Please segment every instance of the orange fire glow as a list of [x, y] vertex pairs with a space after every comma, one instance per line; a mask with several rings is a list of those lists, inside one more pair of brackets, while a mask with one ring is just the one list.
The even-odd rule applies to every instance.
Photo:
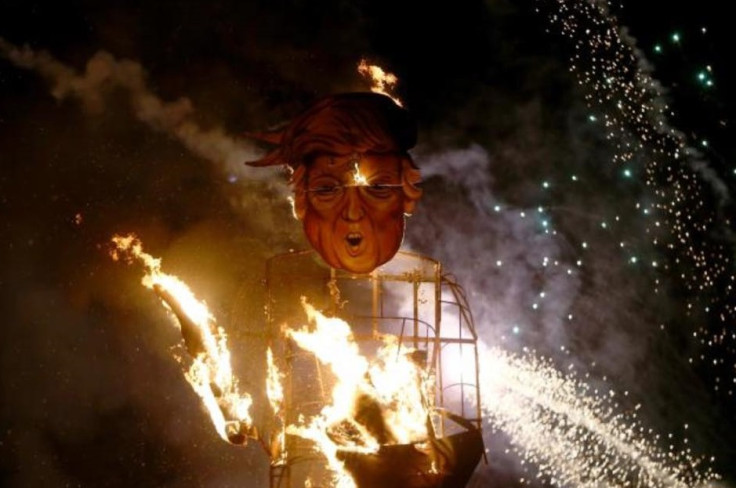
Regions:
[[269, 347], [267, 350], [267, 367], [266, 392], [276, 421], [275, 432], [272, 438], [270, 452], [271, 460], [272, 464], [279, 464], [284, 461], [286, 433], [283, 421], [284, 390], [283, 389], [283, 375], [277, 366], [274, 360], [272, 349]]
[[[380, 343], [374, 359], [370, 361], [362, 354], [349, 325], [341, 319], [326, 317], [302, 299], [309, 325], [298, 329], [284, 328], [284, 334], [330, 370], [335, 379], [330, 400], [316, 416], [300, 419], [294, 424], [286, 425], [284, 380], [270, 347], [266, 352], [267, 368], [266, 393], [276, 420], [269, 447], [265, 446], [275, 466], [287, 460], [287, 435], [296, 436], [313, 442], [315, 450], [324, 456], [332, 473], [331, 487], [336, 488], [356, 488], [354, 480], [344, 467], [339, 452], [377, 453], [381, 445], [418, 443], [426, 441], [434, 435], [430, 414], [434, 409], [434, 378], [425, 368], [426, 357], [403, 344], [394, 336], [377, 337]], [[185, 327], [195, 326], [198, 339], [196, 346], [193, 362], [185, 373], [186, 378], [203, 401], [220, 436], [229, 442], [244, 443], [247, 436], [257, 437], [249, 412], [252, 401], [250, 395], [240, 391], [232, 372], [226, 336], [202, 301], [198, 301], [187, 285], [175, 276], [164, 273], [161, 269], [161, 260], [144, 252], [140, 240], [133, 235], [113, 237], [112, 258], [141, 263], [146, 270], [142, 284], [158, 293], [166, 307], [176, 315], [186, 345], [187, 339]]]
[[[198, 351], [185, 375], [186, 379], [201, 398], [219, 435], [224, 439], [231, 442], [241, 444], [245, 443], [246, 435], [252, 431], [252, 421], [249, 411], [252, 401], [251, 397], [248, 393], [239, 391], [238, 383], [232, 371], [226, 333], [217, 324], [204, 302], [197, 299], [187, 285], [175, 276], [164, 273], [161, 269], [161, 260], [143, 251], [142, 242], [133, 234], [125, 236], [114, 236], [112, 240], [115, 246], [110, 253], [114, 260], [124, 259], [129, 262], [136, 261], [142, 264], [146, 271], [142, 281], [143, 285], [158, 292], [166, 308], [173, 312], [171, 305], [163, 298], [164, 294], [178, 306], [187, 323], [194, 325]], [[179, 326], [182, 316], [175, 322]]]
[[389, 73], [383, 70], [380, 66], [370, 64], [364, 59], [362, 59], [358, 65], [358, 72], [367, 79], [371, 81], [371, 91], [375, 93], [379, 93], [390, 97], [395, 103], [403, 108], [403, 104], [400, 99], [391, 94], [391, 93], [398, 81], [398, 79], [393, 73]]
[[355, 186], [370, 186], [367, 178], [360, 170], [359, 164], [356, 162], [354, 165], [354, 169], [352, 174], [353, 184]]
[[[326, 317], [304, 300], [303, 304], [311, 326], [297, 330], [289, 329], [285, 331], [300, 347], [313, 353], [320, 362], [329, 367], [336, 380], [332, 393], [332, 403], [324, 407], [320, 414], [297, 425], [287, 426], [287, 433], [313, 441], [317, 450], [325, 456], [334, 474], [334, 487], [346, 488], [355, 486], [351, 476], [344, 469], [337, 451], [376, 453], [381, 445], [410, 443], [428, 440], [430, 435], [428, 419], [433, 405], [432, 378], [412, 355], [415, 351], [399, 344], [395, 337], [385, 336], [374, 361], [370, 362], [361, 353], [348, 324], [339, 318]], [[360, 409], [366, 405], [377, 406], [382, 415], [382, 425], [366, 424], [360, 421]]]

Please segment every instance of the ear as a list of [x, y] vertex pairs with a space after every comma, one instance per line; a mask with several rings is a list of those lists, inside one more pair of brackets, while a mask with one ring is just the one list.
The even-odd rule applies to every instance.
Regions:
[[297, 219], [301, 221], [303, 220], [306, 213], [306, 193], [303, 191], [296, 191], [294, 197], [293, 206], [294, 214]]
[[422, 194], [422, 190], [417, 186], [421, 180], [421, 175], [418, 169], [413, 164], [409, 157], [402, 158], [402, 184], [404, 196], [404, 213], [407, 215], [411, 215], [414, 211], [417, 202]]
[[298, 220], [302, 221], [306, 213], [307, 201], [306, 190], [307, 180], [306, 175], [307, 171], [304, 165], [299, 165], [294, 171], [291, 177], [290, 183], [294, 191], [294, 197], [293, 206], [294, 214]]

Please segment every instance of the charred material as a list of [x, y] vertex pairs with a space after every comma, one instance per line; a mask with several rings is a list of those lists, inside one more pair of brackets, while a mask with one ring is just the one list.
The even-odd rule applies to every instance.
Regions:
[[[303, 323], [302, 296], [327, 316], [342, 319], [351, 326], [352, 337], [366, 357], [374, 357], [386, 339], [397, 345], [397, 352], [385, 357], [390, 361], [408, 359], [417, 375], [415, 384], [425, 411], [426, 429], [416, 429], [412, 435], [397, 427], [390, 396], [372, 395], [373, 390], [384, 392], [369, 373], [367, 389], [353, 396], [352, 410], [347, 417], [326, 427], [326, 436], [336, 448], [335, 455], [343, 470], [352, 477], [358, 488], [464, 488], [484, 455], [481, 422], [477, 340], [473, 319], [462, 289], [449, 277], [442, 274], [440, 262], [400, 250], [393, 260], [369, 274], [354, 274], [325, 267], [311, 252], [291, 253], [274, 257], [267, 264], [268, 322], [272, 337], [282, 337], [284, 324]], [[330, 401], [330, 386], [334, 377], [328, 366], [322, 366], [315, 355], [298, 347], [293, 340], [281, 341], [279, 351], [286, 375], [283, 425], [297, 424], [304, 418], [320, 414], [321, 408]], [[271, 462], [271, 488], [292, 488], [306, 486], [331, 486], [330, 470], [312, 442], [287, 432], [277, 462]]]
[[484, 447], [481, 432], [475, 428], [474, 429], [424, 443], [381, 446], [377, 453], [367, 454], [349, 451], [338, 451], [338, 457], [345, 463], [345, 467], [353, 477], [358, 488], [461, 488], [465, 487], [482, 456]]
[[258, 434], [255, 426], [251, 426], [241, 421], [227, 421], [225, 428], [228, 440], [232, 444], [242, 446], [246, 445], [249, 437], [252, 438], [258, 439]]

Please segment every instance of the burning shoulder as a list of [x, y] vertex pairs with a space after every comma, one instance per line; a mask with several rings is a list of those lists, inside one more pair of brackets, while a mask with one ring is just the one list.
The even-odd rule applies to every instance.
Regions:
[[[406, 253], [366, 276], [331, 270], [322, 274], [323, 293], [312, 291], [309, 300], [301, 299], [301, 307], [295, 306], [304, 290], [297, 275], [309, 276], [312, 282], [319, 274], [309, 253], [276, 256], [268, 262], [269, 303], [268, 316], [272, 326], [283, 332], [280, 352], [290, 375], [284, 395], [283, 418], [286, 429], [283, 459], [276, 486], [302, 486], [306, 479], [314, 486], [361, 487], [464, 487], [483, 453], [477, 380], [477, 354], [470, 312], [454, 284], [442, 279], [439, 262]], [[326, 460], [326, 470], [316, 461], [310, 465], [304, 460], [314, 453]], [[296, 328], [288, 327], [306, 312], [307, 324]], [[464, 355], [472, 361], [463, 361], [467, 368], [457, 368], [457, 359]], [[440, 316], [448, 322], [444, 334], [439, 333]]]
[[111, 257], [116, 260], [123, 259], [131, 263], [136, 262], [144, 267], [144, 274], [141, 282], [144, 286], [153, 290], [168, 310], [174, 314], [181, 329], [183, 343], [189, 355], [188, 360], [182, 360], [182, 364], [189, 364], [184, 371], [184, 376], [201, 399], [208, 412], [216, 430], [222, 438], [236, 444], [245, 444], [249, 435], [254, 436], [255, 432], [249, 410], [252, 403], [251, 395], [241, 391], [232, 371], [226, 333], [217, 325], [216, 321], [203, 301], [197, 299], [189, 287], [177, 277], [162, 271], [161, 260], [143, 251], [143, 244], [134, 234], [124, 236], [114, 236]]
[[[343, 274], [323, 268], [305, 270], [304, 263], [316, 265], [307, 253], [278, 256], [270, 261], [267, 282], [280, 285], [269, 289], [267, 371], [264, 384], [272, 418], [262, 432], [255, 429], [249, 410], [253, 401], [249, 394], [241, 390], [232, 370], [226, 334], [201, 300], [178, 278], [162, 271], [161, 260], [143, 251], [140, 240], [130, 235], [113, 237], [112, 257], [144, 266], [142, 284], [153, 291], [177, 320], [188, 359], [181, 359], [185, 377], [206, 408], [219, 436], [232, 443], [245, 444], [248, 437], [257, 439], [270, 458], [272, 487], [315, 486], [342, 488], [464, 486], [483, 452], [477, 385], [471, 387], [474, 371], [459, 371], [442, 363], [453, 347], [471, 346], [465, 353], [475, 353], [474, 333], [463, 303], [445, 299], [439, 264], [426, 258], [402, 254], [401, 269], [383, 267], [368, 275]], [[467, 339], [450, 339], [438, 333], [444, 303], [454, 303], [454, 319], [466, 329]], [[308, 282], [322, 284], [307, 290], [297, 275], [303, 271]], [[457, 406], [465, 416], [447, 413]], [[414, 290], [412, 296], [400, 292], [403, 287]], [[287, 285], [282, 272], [293, 275]]]

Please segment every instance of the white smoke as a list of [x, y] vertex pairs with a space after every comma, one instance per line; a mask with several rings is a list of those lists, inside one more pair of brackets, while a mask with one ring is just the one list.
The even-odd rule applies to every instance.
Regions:
[[[546, 216], [537, 209], [516, 207], [497, 198], [492, 192], [491, 157], [480, 145], [472, 145], [466, 148], [451, 150], [421, 158], [420, 165], [426, 181], [436, 179], [461, 190], [463, 201], [448, 201], [441, 196], [433, 200], [427, 195], [418, 214], [409, 221], [408, 241], [411, 245], [443, 261], [447, 270], [458, 274], [469, 296], [480, 332], [488, 343], [515, 346], [522, 344], [546, 345], [545, 349], [550, 350], [570, 342], [567, 322], [573, 302], [581, 295], [581, 278], [575, 264], [564, 252], [566, 244], [564, 236], [545, 233], [541, 225]], [[52, 84], [52, 95], [59, 100], [76, 97], [90, 111], [104, 111], [106, 95], [115, 87], [127, 92], [135, 117], [146, 125], [178, 140], [193, 153], [215, 164], [224, 174], [251, 179], [268, 178], [273, 174], [262, 169], [253, 170], [243, 165], [243, 161], [258, 157], [256, 148], [227, 134], [222, 128], [203, 129], [194, 121], [194, 106], [186, 97], [170, 102], [163, 101], [147, 87], [145, 72], [139, 63], [128, 60], [118, 60], [103, 50], [91, 58], [82, 75], [45, 52], [35, 52], [27, 47], [19, 48], [0, 38], [0, 54], [18, 66], [38, 72]], [[629, 336], [616, 341], [606, 341], [606, 351], [617, 360], [633, 353]]]
[[449, 200], [442, 195], [426, 195], [416, 216], [412, 217], [407, 225], [409, 244], [432, 256], [441, 259], [447, 271], [461, 277], [460, 283], [467, 291], [479, 331], [489, 343], [512, 345], [520, 343], [546, 343], [554, 349], [567, 342], [564, 323], [567, 319], [571, 305], [578, 294], [580, 285], [576, 265], [563, 257], [564, 237], [545, 232], [544, 221], [549, 217], [535, 208], [519, 208], [500, 201], [492, 192], [491, 160], [488, 153], [478, 144], [467, 147], [418, 157], [424, 180], [431, 184], [432, 179], [464, 196], [461, 200]]
[[[566, 232], [554, 230], [555, 210], [513, 206], [494, 193], [493, 157], [481, 145], [473, 144], [463, 148], [416, 156], [427, 190], [420, 209], [407, 223], [407, 241], [413, 248], [439, 259], [447, 272], [456, 274], [467, 293], [481, 341], [493, 347], [481, 347], [480, 362], [485, 415], [493, 431], [503, 432], [515, 453], [507, 460], [533, 464], [538, 475], [562, 486], [617, 486], [633, 479], [647, 486], [696, 486], [702, 482], [710, 484], [715, 476], [688, 452], [669, 452], [660, 448], [660, 438], [654, 431], [644, 429], [635, 415], [622, 415], [626, 407], [609, 402], [608, 394], [616, 390], [627, 405], [640, 395], [628, 396], [628, 389], [637, 384], [635, 367], [647, 353], [646, 345], [639, 339], [645, 319], [623, 312], [633, 307], [632, 295], [612, 285], [621, 281], [597, 237], [591, 244], [598, 252], [586, 254], [584, 266], [580, 266], [580, 253], [571, 252]], [[505, 456], [491, 440], [489, 444], [497, 461]], [[643, 285], [630, 279], [628, 286], [637, 291]], [[596, 371], [617, 379], [613, 382], [592, 372]], [[590, 276], [605, 276], [601, 283]], [[579, 209], [586, 212], [583, 199]], [[566, 367], [575, 374], [565, 375]], [[598, 364], [591, 367], [591, 356]]]
[[[699, 150], [691, 146], [686, 135], [680, 130], [673, 126], [666, 115], [668, 111], [668, 101], [666, 97], [667, 91], [657, 79], [653, 77], [655, 69], [643, 50], [638, 47], [637, 40], [629, 31], [627, 27], [623, 26], [618, 29], [619, 37], [635, 56], [638, 70], [644, 80], [640, 84], [643, 93], [647, 93], [651, 98], [652, 105], [657, 110], [651, 110], [647, 114], [650, 118], [651, 127], [661, 135], [669, 135], [678, 142], [683, 154], [685, 163], [696, 174], [707, 183], [721, 205], [727, 204], [732, 198], [728, 185], [717, 173]], [[602, 9], [603, 13], [607, 16], [607, 10]]]
[[273, 178], [275, 172], [262, 169], [255, 169], [244, 165], [245, 161], [257, 159], [260, 155], [256, 146], [227, 134], [222, 127], [203, 129], [194, 119], [195, 107], [186, 96], [172, 102], [165, 102], [147, 87], [145, 71], [139, 63], [125, 59], [119, 60], [106, 51], [99, 51], [87, 61], [83, 75], [64, 64], [45, 51], [34, 51], [29, 46], [17, 47], [0, 37], [0, 54], [19, 67], [35, 71], [52, 83], [51, 93], [58, 101], [71, 97], [79, 99], [87, 110], [100, 113], [105, 107], [105, 97], [114, 88], [121, 88], [128, 94], [130, 104], [137, 119], [152, 129], [163, 132], [179, 141], [192, 153], [213, 163], [231, 180], [241, 178], [262, 180]]

